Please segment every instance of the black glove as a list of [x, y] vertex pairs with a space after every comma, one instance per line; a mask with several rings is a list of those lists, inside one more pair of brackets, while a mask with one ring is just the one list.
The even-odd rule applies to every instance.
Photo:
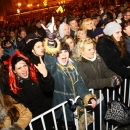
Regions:
[[122, 82], [122, 78], [120, 76], [116, 75], [112, 77], [111, 80], [111, 85], [112, 87], [116, 87], [117, 85], [117, 80], [121, 83]]
[[1, 130], [21, 130], [23, 129], [16, 124], [12, 124], [14, 125], [11, 125], [6, 128], [2, 128]]
[[117, 75], [117, 79], [121, 82], [120, 83], [123, 81], [121, 77]]

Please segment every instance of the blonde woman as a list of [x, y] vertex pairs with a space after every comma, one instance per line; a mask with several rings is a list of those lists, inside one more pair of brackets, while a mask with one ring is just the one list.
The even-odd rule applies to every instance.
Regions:
[[93, 21], [91, 18], [87, 18], [85, 19], [84, 19], [80, 27], [81, 28], [85, 31], [88, 37], [93, 38], [93, 32], [95, 28]]
[[86, 38], [87, 38], [86, 32], [81, 28], [79, 28], [75, 33], [74, 39], [76, 44], [77, 44], [77, 42]]
[[[97, 97], [99, 97], [98, 92], [99, 89], [105, 90], [106, 87], [114, 87], [118, 85], [120, 85], [120, 81], [121, 81], [120, 77], [110, 70], [108, 69], [103, 60], [96, 52], [95, 49], [95, 45], [93, 41], [89, 38], [84, 39], [86, 40], [79, 41], [74, 50], [73, 53], [72, 57], [76, 60], [78, 61], [78, 63], [77, 68], [85, 83], [88, 88], [92, 88], [95, 89], [95, 93]], [[100, 130], [100, 126], [99, 117], [100, 117], [99, 112], [99, 105], [97, 105], [95, 111], [95, 122], [96, 130]], [[104, 120], [105, 108], [105, 104], [103, 96], [103, 94], [101, 98], [102, 102], [102, 113], [103, 117], [102, 117]], [[89, 130], [91, 130], [91, 126], [92, 127], [90, 124], [89, 128], [90, 126]], [[97, 104], [99, 103], [97, 100]]]

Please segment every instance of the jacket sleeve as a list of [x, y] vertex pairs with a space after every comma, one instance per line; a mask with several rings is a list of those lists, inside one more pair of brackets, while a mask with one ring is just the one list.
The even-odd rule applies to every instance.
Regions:
[[84, 66], [82, 63], [83, 62], [79, 62], [77, 67], [79, 72], [83, 79], [85, 83], [85, 84], [88, 88], [101, 89], [105, 87], [111, 87], [111, 77], [115, 74], [110, 71], [111, 72], [106, 71], [108, 70], [106, 66], [102, 65], [101, 68], [102, 66], [101, 72], [102, 70], [101, 74], [102, 72], [102, 77], [100, 77], [96, 79], [90, 76], [91, 75], [87, 72], [91, 72], [87, 70], [87, 66], [85, 69]]
[[32, 118], [32, 114], [28, 108], [27, 108], [23, 105], [19, 103], [19, 104], [14, 105], [17, 107], [17, 108], [20, 114], [20, 116], [16, 123], [17, 125], [24, 129], [27, 127], [30, 122]]
[[53, 92], [54, 88], [54, 79], [48, 71], [47, 77], [44, 77], [40, 74], [41, 75], [37, 77], [42, 81], [40, 82], [43, 84], [39, 85], [43, 87], [41, 87], [43, 91], [48, 92]]
[[[28, 108], [27, 108], [23, 105], [19, 103], [17, 104], [15, 104], [15, 106], [19, 112], [19, 120], [18, 118], [17, 122], [13, 123], [19, 126], [19, 128], [25, 129], [28, 125], [30, 122], [32, 118], [32, 114]], [[9, 117], [8, 116], [5, 120], [4, 124], [4, 128], [9, 128], [14, 126], [10, 124], [12, 123], [11, 122]]]

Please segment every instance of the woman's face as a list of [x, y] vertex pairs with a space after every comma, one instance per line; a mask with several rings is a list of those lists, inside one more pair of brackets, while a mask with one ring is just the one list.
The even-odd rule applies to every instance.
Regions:
[[71, 51], [74, 47], [74, 42], [71, 38], [67, 38], [69, 39], [66, 39], [65, 44], [66, 42], [67, 46], [68, 44]]
[[61, 50], [59, 53], [58, 57], [57, 58], [57, 59], [61, 65], [66, 65], [69, 58], [69, 52], [66, 50]]
[[119, 29], [117, 32], [113, 33], [113, 37], [117, 40], [115, 41], [120, 41], [121, 39], [122, 33], [122, 29]]
[[70, 27], [67, 25], [65, 25], [64, 28], [64, 35], [70, 35]]
[[81, 39], [81, 40], [86, 38], [87, 37], [85, 31], [81, 30], [83, 31], [80, 31], [79, 35], [79, 39]]
[[22, 61], [17, 62], [15, 65], [14, 73], [18, 75], [20, 77], [24, 79], [27, 79], [29, 76], [29, 69], [27, 63], [25, 61], [21, 60]]
[[126, 27], [125, 28], [123, 31], [127, 36], [130, 36], [130, 25]]
[[85, 44], [84, 49], [85, 50], [81, 50], [81, 54], [85, 57], [90, 59], [94, 58], [95, 48], [93, 43], [89, 44]]
[[93, 29], [93, 25], [92, 21], [88, 21], [87, 23], [86, 21], [87, 30], [92, 30]]
[[40, 42], [37, 42], [34, 46], [33, 50], [32, 51], [34, 55], [39, 56], [43, 56], [44, 54], [44, 50], [43, 43], [39, 41]]

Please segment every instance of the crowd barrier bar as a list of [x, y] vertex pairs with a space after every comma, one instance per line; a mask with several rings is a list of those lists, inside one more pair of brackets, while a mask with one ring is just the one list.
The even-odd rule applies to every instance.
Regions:
[[[67, 101], [66, 101], [62, 103], [45, 112], [34, 118], [33, 118], [29, 124], [30, 130], [33, 130], [32, 123], [38, 119], [41, 119], [43, 127], [44, 130], [46, 130], [45, 122], [44, 120], [44, 116], [50, 113], [52, 113], [54, 125], [55, 126], [55, 130], [58, 130], [57, 124], [56, 120], [55, 111], [56, 110], [62, 107], [63, 113], [63, 115], [65, 123], [66, 130], [68, 130], [67, 124], [67, 120], [66, 116], [65, 105], [69, 102]], [[124, 89], [123, 96], [123, 97], [125, 104], [127, 100], [128, 103], [128, 107], [130, 104], [130, 79], [126, 79], [124, 80], [124, 84], [123, 91]], [[99, 98], [100, 112], [100, 130], [104, 129], [102, 127], [102, 117], [101, 119], [102, 115], [101, 117], [102, 113], [102, 102], [101, 98]], [[76, 124], [76, 129], [79, 130], [78, 122], [77, 109], [74, 113], [75, 119], [74, 117], [75, 126]], [[86, 117], [87, 113], [86, 115], [87, 111], [85, 107], [84, 109], [85, 121], [85, 130], [88, 130], [87, 121], [87, 115]], [[77, 102], [77, 101], [80, 97], [81, 96], [77, 96], [74, 100], [72, 99], [68, 99], [71, 101], [72, 101], [73, 104]], [[109, 95], [110, 95], [109, 89], [107, 89], [107, 102], [109, 102], [109, 97], [110, 99]], [[112, 129], [110, 130], [115, 130], [119, 127], [117, 126], [113, 126], [112, 124]], [[115, 97], [115, 91], [113, 88], [113, 96], [112, 98], [114, 101]], [[102, 90], [99, 90], [99, 97], [103, 96], [102, 95]], [[89, 89], [89, 90], [93, 95], [94, 93], [94, 89]], [[97, 130], [95, 128], [95, 120], [93, 123], [93, 130]], [[106, 123], [106, 130], [108, 130], [108, 126], [109, 124], [107, 121]], [[95, 117], [95, 113], [93, 110], [92, 114], [93, 118]], [[121, 89], [122, 87], [119, 88], [119, 92], [121, 95], [122, 90]], [[126, 96], [128, 96], [128, 97], [126, 101]], [[127, 95], [126, 92], [129, 92]], [[90, 103], [89, 105], [91, 105]]]

